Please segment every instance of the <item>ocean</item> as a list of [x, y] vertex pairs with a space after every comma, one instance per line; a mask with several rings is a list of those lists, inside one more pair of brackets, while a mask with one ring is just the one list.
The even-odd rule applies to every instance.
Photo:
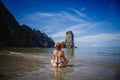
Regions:
[[[3, 55], [8, 56], [6, 57], [13, 56], [14, 56], [15, 59], [17, 55], [18, 56], [25, 57], [31, 59], [35, 59], [39, 61], [43, 61], [43, 63], [38, 63], [45, 67], [38, 67], [38, 69], [34, 69], [31, 71], [22, 71], [22, 73], [21, 74], [17, 68], [16, 69], [17, 73], [16, 75], [11, 77], [10, 76], [8, 71], [7, 75], [9, 76], [3, 76], [5, 77], [10, 77], [10, 78], [6, 78], [9, 80], [41, 80], [39, 79], [48, 80], [120, 80], [120, 47], [80, 47], [82, 48], [78, 48], [70, 49], [62, 48], [62, 49], [64, 52], [66, 57], [69, 61], [68, 65], [64, 68], [53, 68], [50, 63], [50, 59], [52, 58], [52, 52], [56, 49], [52, 48], [16, 48], [2, 49], [0, 52], [0, 56]], [[21, 64], [21, 66], [24, 66], [26, 64]], [[13, 66], [10, 66], [11, 68], [8, 69], [12, 69], [12, 67]], [[6, 73], [0, 73], [4, 75]], [[9, 66], [8, 64], [5, 66]], [[0, 67], [1, 67], [4, 69], [1, 65]], [[0, 61], [1, 63], [2, 61], [2, 60]], [[24, 75], [22, 74], [25, 73]], [[19, 73], [19, 77], [18, 75]]]

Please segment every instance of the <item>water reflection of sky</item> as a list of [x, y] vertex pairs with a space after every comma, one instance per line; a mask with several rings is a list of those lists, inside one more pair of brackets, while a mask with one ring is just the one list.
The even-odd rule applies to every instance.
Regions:
[[110, 47], [111, 48], [106, 47], [90, 47], [86, 48], [82, 48], [68, 49], [63, 49], [63, 50], [65, 53], [66, 57], [72, 58], [84, 61], [94, 62], [99, 63], [105, 63], [103, 64], [107, 63], [116, 65], [120, 64], [120, 60], [119, 62], [120, 56], [120, 49], [116, 47], [112, 47], [114, 48]]

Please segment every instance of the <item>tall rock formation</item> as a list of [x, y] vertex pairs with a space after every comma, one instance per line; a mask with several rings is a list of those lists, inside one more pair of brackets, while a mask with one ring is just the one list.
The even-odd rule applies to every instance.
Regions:
[[43, 47], [47, 48], [50, 47], [54, 47], [55, 42], [49, 37], [44, 33], [42, 33], [42, 32], [38, 30], [32, 29], [28, 26], [24, 24], [25, 25], [19, 25], [19, 24], [14, 17], [7, 9], [0, 0], [0, 47]]
[[67, 31], [66, 34], [66, 47], [69, 48], [74, 48], [74, 36], [72, 31]]

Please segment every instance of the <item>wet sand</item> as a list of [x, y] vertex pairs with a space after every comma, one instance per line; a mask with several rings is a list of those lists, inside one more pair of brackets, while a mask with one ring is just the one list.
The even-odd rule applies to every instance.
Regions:
[[45, 66], [41, 65], [43, 64], [43, 62], [39, 60], [34, 59], [21, 56], [15, 55], [11, 54], [13, 55], [7, 53], [6, 55], [6, 53], [4, 54], [0, 53], [0, 80], [8, 80], [14, 78], [14, 77], [23, 76], [28, 72], [29, 72], [40, 69], [41, 66], [41, 68]]
[[[74, 58], [73, 55], [73, 54], [68, 55], [67, 53], [66, 55], [69, 60], [69, 61], [68, 65], [64, 68], [53, 68], [50, 63], [51, 55], [51, 53], [49, 50], [50, 53], [45, 52], [44, 54], [43, 52], [37, 53], [28, 53], [10, 52], [0, 53], [0, 80], [43, 80], [41, 79], [46, 80], [120, 80], [120, 65], [113, 65], [109, 63], [105, 64], [106, 63], [97, 63], [93, 61], [94, 62], [88, 61], [84, 61], [77, 59]], [[51, 51], [53, 51], [52, 49]]]

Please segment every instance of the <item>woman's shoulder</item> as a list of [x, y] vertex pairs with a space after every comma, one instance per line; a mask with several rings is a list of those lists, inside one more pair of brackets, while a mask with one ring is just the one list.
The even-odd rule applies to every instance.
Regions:
[[61, 50], [57, 51], [59, 50], [54, 50], [53, 53], [63, 53], [65, 52]]

